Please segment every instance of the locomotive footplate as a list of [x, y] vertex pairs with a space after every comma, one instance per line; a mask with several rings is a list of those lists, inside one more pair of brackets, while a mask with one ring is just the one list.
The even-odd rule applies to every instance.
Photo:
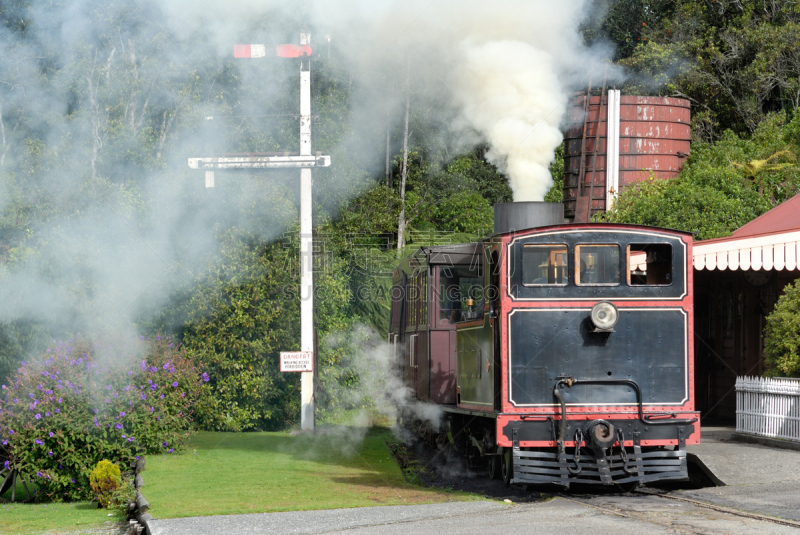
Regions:
[[[518, 442], [528, 439], [542, 429], [543, 422], [512, 421], [502, 430], [513, 442], [513, 483], [542, 484], [556, 484], [567, 488], [573, 483], [610, 485], [614, 484], [645, 483], [660, 480], [688, 480], [688, 473], [685, 440], [695, 432], [695, 426], [690, 424], [650, 427], [644, 428], [629, 420], [604, 420], [576, 421], [572, 420], [565, 426], [567, 441], [556, 440], [557, 446], [556, 451], [537, 451], [521, 449]], [[668, 438], [678, 441], [673, 450], [649, 448], [642, 452], [641, 440], [657, 438], [662, 439]], [[550, 437], [556, 434], [556, 423], [550, 419]], [[633, 442], [633, 446], [621, 447], [626, 442]]]

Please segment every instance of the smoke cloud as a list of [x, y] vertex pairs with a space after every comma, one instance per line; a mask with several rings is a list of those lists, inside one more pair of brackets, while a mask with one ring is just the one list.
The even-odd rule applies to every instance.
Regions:
[[435, 117], [460, 150], [467, 149], [477, 143], [486, 143], [490, 150], [485, 157], [509, 178], [516, 201], [541, 201], [552, 184], [549, 168], [556, 149], [563, 140], [560, 125], [565, 114], [569, 93], [577, 88], [585, 88], [593, 73], [596, 85], [605, 70], [610, 81], [621, 78], [621, 73], [613, 67], [606, 69], [612, 51], [602, 46], [586, 48], [578, 27], [587, 13], [587, 1], [553, 2], [545, 0], [504, 0], [489, 3], [476, 0], [409, 0], [367, 5], [359, 1], [318, 3], [312, 10], [323, 14], [318, 23], [344, 42], [340, 49], [357, 67], [362, 83], [384, 100], [389, 92], [369, 77], [381, 67], [394, 73], [402, 86], [404, 74], [410, 84], [426, 88], [430, 93], [418, 96], [427, 113]]
[[[342, 115], [351, 118], [345, 134], [323, 147], [325, 124], [315, 126], [315, 149], [333, 153], [333, 169], [315, 174], [318, 201], [330, 209], [370, 183], [370, 173], [382, 168], [386, 127], [400, 124], [406, 91], [411, 92], [412, 111], [454, 155], [485, 142], [490, 149], [486, 157], [508, 175], [517, 200], [541, 200], [551, 183], [547, 168], [561, 139], [559, 128], [571, 89], [584, 85], [589, 72], [599, 73], [608, 50], [584, 48], [578, 30], [586, 0], [559, 2], [543, 0], [502, 0], [492, 3], [475, 0], [314, 0], [303, 6], [276, 0], [174, 0], [166, 3], [79, 0], [29, 3], [4, 7], [4, 24], [0, 26], [0, 323], [26, 319], [56, 324], [64, 333], [78, 329], [89, 335], [110, 331], [132, 340], [138, 339], [137, 321], [169, 303], [177, 289], [189, 287], [218, 250], [217, 230], [235, 227], [266, 239], [279, 238], [296, 220], [297, 173], [219, 178], [214, 192], [205, 192], [202, 173], [188, 171], [186, 158], [230, 152], [296, 151], [296, 118], [273, 115], [297, 113], [296, 61], [232, 61], [234, 43], [296, 43], [301, 29], [311, 30], [314, 51], [340, 64], [349, 77], [350, 99]], [[35, 206], [47, 217], [30, 220], [29, 207]]]
[[[353, 116], [361, 136], [353, 150], [371, 153], [373, 162], [381, 161], [382, 144], [371, 145], [365, 131], [379, 132], [387, 116], [400, 119], [405, 87], [409, 85], [416, 105], [452, 144], [455, 150], [468, 150], [479, 143], [489, 144], [487, 159], [509, 178], [516, 201], [541, 201], [553, 182], [548, 169], [563, 138], [560, 127], [571, 91], [585, 88], [592, 74], [596, 83], [606, 72], [609, 82], [623, 78], [621, 72], [606, 62], [613, 52], [605, 46], [585, 47], [578, 26], [588, 13], [587, 0], [556, 2], [545, 0], [501, 0], [489, 3], [478, 0], [393, 0], [370, 2], [364, 0], [312, 1], [302, 12], [287, 8], [284, 2], [235, 1], [203, 7], [207, 20], [229, 20], [222, 30], [217, 23], [207, 28], [222, 49], [247, 32], [234, 28], [230, 13], [283, 13], [316, 30], [312, 45], [324, 54], [330, 37], [336, 58], [341, 56], [352, 71], [352, 82], [359, 92]], [[190, 5], [177, 2], [175, 14], [187, 11]]]
[[563, 140], [558, 124], [565, 110], [567, 99], [554, 69], [554, 57], [519, 41], [497, 41], [478, 46], [468, 46], [465, 52], [465, 61], [457, 73], [458, 82], [455, 88], [455, 95], [462, 104], [464, 117], [486, 140], [490, 148], [485, 157], [508, 177], [516, 201], [541, 201], [552, 184], [549, 168], [555, 150]]
[[[402, 376], [401, 361], [394, 353], [395, 349], [368, 325], [359, 324], [347, 332], [333, 332], [326, 337], [324, 344], [331, 353], [339, 355], [340, 361], [334, 369], [329, 369], [322, 379], [322, 389], [318, 395], [319, 409], [327, 410], [334, 414], [341, 408], [358, 408], [349, 427], [335, 427], [328, 432], [334, 437], [330, 445], [347, 454], [352, 454], [364, 438], [372, 416], [376, 414], [385, 417], [391, 425], [396, 421], [400, 407], [423, 422], [429, 423], [433, 429], [438, 429], [443, 412], [437, 405], [416, 400], [411, 390], [405, 383]], [[395, 433], [403, 433], [402, 429], [394, 428]]]

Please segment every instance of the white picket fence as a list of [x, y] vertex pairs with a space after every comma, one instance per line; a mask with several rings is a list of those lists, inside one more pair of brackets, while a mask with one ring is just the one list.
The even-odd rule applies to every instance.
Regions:
[[737, 401], [736, 410], [736, 431], [760, 436], [785, 439], [800, 442], [800, 379], [749, 377], [737, 377], [735, 388]]

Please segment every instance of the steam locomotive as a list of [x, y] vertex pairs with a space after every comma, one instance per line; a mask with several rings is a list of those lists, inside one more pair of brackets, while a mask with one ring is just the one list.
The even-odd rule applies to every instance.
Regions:
[[411, 410], [400, 411], [402, 422], [441, 446], [465, 455], [473, 466], [487, 466], [490, 475], [509, 484], [556, 484], [567, 488], [574, 483], [632, 486], [657, 480], [688, 480], [686, 445], [700, 443], [699, 414], [694, 408], [692, 322], [693, 306], [691, 258], [692, 238], [688, 233], [642, 226], [611, 224], [557, 224], [561, 205], [549, 210], [549, 203], [509, 203], [495, 206], [495, 234], [479, 242], [423, 247], [394, 270], [389, 341], [406, 384], [416, 399], [440, 405], [446, 417], [437, 426], [415, 419]]

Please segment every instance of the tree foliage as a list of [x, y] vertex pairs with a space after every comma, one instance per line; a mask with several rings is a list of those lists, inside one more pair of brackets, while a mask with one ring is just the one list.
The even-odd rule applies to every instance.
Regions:
[[766, 318], [764, 355], [768, 369], [766, 374], [775, 376], [800, 377], [800, 279], [786, 286], [775, 308]]
[[589, 45], [609, 40], [614, 46], [617, 59], [630, 57], [638, 45], [647, 41], [651, 28], [658, 27], [674, 14], [676, 2], [669, 0], [595, 0], [591, 3], [589, 15], [582, 25], [584, 39]]
[[794, 0], [717, 0], [713, 1], [685, 0], [678, 2], [637, 2], [633, 0], [618, 0], [610, 5], [603, 20], [611, 35], [626, 36], [625, 24], [640, 31], [632, 48], [621, 36], [614, 39], [620, 53], [620, 64], [628, 68], [630, 74], [625, 90], [633, 94], [656, 94], [689, 98], [694, 106], [696, 134], [706, 141], [713, 141], [727, 128], [739, 133], [754, 132], [770, 112], [795, 110], [800, 104], [800, 12]]
[[[8, 289], [20, 274], [29, 274], [45, 294], [9, 291], [3, 307], [19, 313], [0, 316], [0, 378], [13, 373], [24, 356], [40, 352], [51, 338], [99, 327], [124, 308], [144, 333], [167, 331], [183, 341], [189, 356], [206, 364], [209, 393], [194, 408], [200, 424], [208, 429], [273, 429], [293, 424], [298, 418], [298, 376], [278, 373], [278, 352], [299, 348], [295, 173], [217, 175], [217, 187], [207, 196], [186, 166], [186, 155], [296, 150], [297, 139], [296, 105], [299, 93], [295, 62], [234, 62], [197, 35], [161, 29], [157, 3], [83, 2], [16, 0], [0, 5], [3, 27], [0, 67], [0, 285]], [[724, 236], [800, 190], [800, 113], [800, 11], [793, 0], [593, 0], [582, 28], [586, 43], [608, 45], [614, 60], [627, 71], [623, 92], [684, 97], [692, 101], [692, 153], [679, 178], [667, 181], [648, 180], [623, 192], [604, 219], [691, 230], [700, 239]], [[388, 324], [388, 282], [397, 258], [422, 245], [475, 240], [492, 231], [492, 204], [513, 200], [507, 180], [484, 158], [487, 146], [463, 149], [448, 135], [446, 91], [415, 81], [412, 68], [402, 73], [381, 70], [377, 61], [371, 75], [387, 87], [386, 98], [372, 114], [386, 123], [353, 116], [354, 103], [361, 97], [352, 69], [332, 55], [313, 58], [314, 147], [333, 155], [334, 167], [315, 170], [316, 312], [323, 383], [347, 387], [359, 379], [336, 368], [353, 356], [324, 342], [330, 334], [363, 320], [385, 334]], [[262, 42], [282, 42], [300, 23], [280, 13], [251, 22]], [[407, 184], [403, 202], [398, 187], [406, 113], [396, 102], [406, 80], [410, 86]], [[561, 201], [564, 159], [561, 146], [550, 169], [555, 182], [545, 201]], [[93, 23], [67, 40], [61, 30], [48, 32], [51, 20], [72, 20], [73, 16]], [[107, 266], [146, 266], [152, 288], [133, 273]], [[336, 406], [341, 388], [329, 388], [325, 402]], [[402, 209], [407, 223], [400, 241], [397, 222]], [[193, 50], [185, 61], [175, 50]], [[374, 155], [380, 154], [380, 170], [374, 169]], [[146, 254], [153, 262], [134, 261]]]
[[[210, 377], [210, 395], [196, 409], [198, 423], [205, 428], [218, 430], [273, 429], [293, 424], [299, 416], [299, 375], [279, 372], [279, 351], [299, 350], [299, 276], [297, 264], [298, 240], [288, 240], [267, 244], [250, 236], [230, 231], [224, 239], [221, 256], [209, 265], [197, 286], [193, 286], [188, 299], [176, 313], [182, 316], [181, 326], [184, 343], [188, 351], [203, 362]], [[341, 262], [335, 255], [318, 255], [315, 273], [315, 306], [320, 336], [345, 327], [351, 297]]]
[[563, 143], [556, 149], [554, 162], [550, 166], [550, 172], [553, 179], [553, 185], [546, 195], [544, 199], [547, 202], [554, 202], [558, 203], [563, 201], [564, 156], [564, 152], [565, 148]]
[[800, 120], [797, 114], [790, 123], [784, 126], [785, 116], [780, 111], [764, 120], [752, 136], [740, 136], [728, 129], [716, 144], [694, 143], [691, 155], [679, 177], [666, 181], [653, 178], [624, 190], [616, 200], [612, 210], [603, 216], [606, 221], [634, 223], [686, 230], [696, 233], [696, 239], [707, 239], [727, 236], [741, 226], [794, 195], [800, 191], [800, 170], [788, 162], [774, 163], [800, 149], [796, 144], [796, 133]]

